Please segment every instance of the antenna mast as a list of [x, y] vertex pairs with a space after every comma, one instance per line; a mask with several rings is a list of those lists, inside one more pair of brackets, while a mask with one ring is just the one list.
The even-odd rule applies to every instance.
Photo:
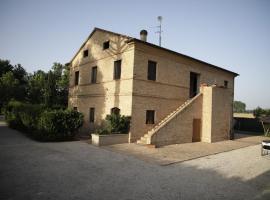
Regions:
[[159, 33], [159, 46], [161, 46], [161, 36], [162, 30], [161, 26], [162, 20], [162, 16], [158, 16], [157, 18], [159, 22], [159, 26], [156, 26], [160, 29], [155, 33]]

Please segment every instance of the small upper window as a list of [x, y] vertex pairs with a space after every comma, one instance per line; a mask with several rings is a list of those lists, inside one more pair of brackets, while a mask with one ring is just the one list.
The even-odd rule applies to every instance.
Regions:
[[155, 81], [156, 79], [156, 65], [157, 63], [153, 61], [148, 61], [148, 77], [147, 75], [148, 80], [152, 80]]
[[110, 45], [110, 41], [107, 41], [103, 43], [103, 50], [108, 49]]
[[116, 60], [118, 61], [114, 61], [114, 79], [117, 80], [115, 79], [120, 79], [121, 77], [121, 60]]
[[227, 88], [228, 88], [228, 81], [225, 80], [224, 83], [224, 87]]
[[79, 71], [76, 71], [75, 74], [75, 85], [78, 85], [79, 83]]
[[93, 67], [92, 68], [91, 79], [91, 83], [96, 83], [97, 81], [97, 66]]
[[83, 57], [88, 57], [88, 50], [84, 50], [83, 53]]

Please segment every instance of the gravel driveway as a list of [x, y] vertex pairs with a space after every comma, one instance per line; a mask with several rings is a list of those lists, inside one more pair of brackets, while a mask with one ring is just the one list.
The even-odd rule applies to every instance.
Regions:
[[252, 146], [232, 151], [167, 166], [161, 166], [142, 161], [130, 156], [99, 148], [80, 141], [56, 143], [41, 143], [30, 140], [20, 133], [0, 125], [0, 199], [28, 199], [51, 199], [55, 200], [82, 199], [105, 199], [125, 200], [136, 199], [151, 199], [155, 200], [162, 199], [166, 200], [177, 199], [270, 199], [270, 156], [260, 157], [260, 145]]

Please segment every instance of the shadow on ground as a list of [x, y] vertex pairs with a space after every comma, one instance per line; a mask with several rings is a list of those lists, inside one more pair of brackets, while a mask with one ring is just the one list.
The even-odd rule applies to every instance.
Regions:
[[171, 199], [269, 199], [270, 192], [269, 183], [270, 178], [269, 165], [270, 160], [252, 155], [252, 152], [256, 151], [257, 146], [250, 147], [244, 153], [241, 150], [224, 153], [225, 157], [220, 157], [221, 153], [211, 157], [207, 157], [164, 167], [145, 162], [126, 155], [119, 154], [78, 141], [61, 143], [41, 143], [30, 140], [18, 132], [2, 126], [0, 126], [0, 199], [101, 199], [131, 199], [150, 199], [148, 200]]

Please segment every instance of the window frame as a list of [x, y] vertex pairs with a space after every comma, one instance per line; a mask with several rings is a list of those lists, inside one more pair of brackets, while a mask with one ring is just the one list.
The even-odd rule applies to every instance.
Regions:
[[95, 107], [90, 107], [89, 110], [89, 121], [90, 123], [94, 123], [95, 121]]
[[[122, 64], [122, 60], [121, 59], [119, 60], [114, 61], [114, 71], [113, 78], [114, 80], [118, 80], [121, 79], [121, 72]], [[117, 63], [120, 63], [120, 65], [117, 65]]]
[[[148, 60], [147, 76], [147, 80], [156, 81], [157, 79], [157, 62], [152, 60]], [[153, 67], [154, 65], [154, 68], [151, 69], [151, 67]], [[154, 72], [151, 71], [154, 69]]]
[[[111, 109], [111, 116], [112, 114], [119, 115], [120, 115], [121, 109], [117, 108], [119, 107], [114, 107], [112, 108]], [[115, 112], [116, 111], [118, 112]]]
[[109, 49], [110, 47], [110, 41], [109, 40], [104, 42], [103, 43], [103, 50]]
[[83, 51], [83, 58], [85, 58], [89, 56], [89, 51], [90, 50], [86, 49], [84, 50]]
[[93, 84], [97, 83], [97, 66], [93, 66], [91, 69], [91, 82], [90, 80], [91, 84]]
[[79, 81], [80, 77], [79, 79], [80, 75], [79, 71], [75, 71], [74, 85], [76, 86], [79, 85]]
[[[156, 113], [155, 110], [146, 110], [146, 118], [145, 123], [148, 124], [155, 124], [155, 117]], [[150, 115], [151, 113], [152, 115], [153, 116]]]
[[227, 88], [228, 88], [229, 82], [228, 80], [224, 80], [224, 87]]

